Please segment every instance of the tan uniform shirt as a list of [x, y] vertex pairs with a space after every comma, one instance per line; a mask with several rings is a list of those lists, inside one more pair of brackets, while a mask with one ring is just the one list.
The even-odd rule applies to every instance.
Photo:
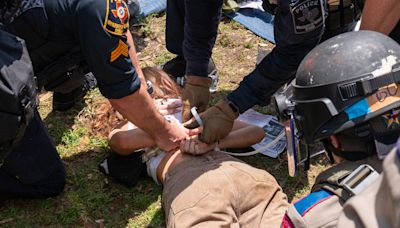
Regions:
[[339, 217], [341, 214], [346, 200], [350, 197], [349, 193], [341, 186], [340, 182], [362, 164], [368, 164], [376, 169], [376, 171], [381, 172], [382, 168], [382, 162], [376, 157], [369, 157], [371, 158], [354, 162], [346, 161], [330, 168], [318, 175], [315, 186], [314, 185], [311, 193], [291, 205], [290, 205], [282, 222], [282, 228], [317, 228], [325, 228], [336, 227]]
[[349, 200], [345, 205], [343, 212], [340, 217], [338, 223], [338, 227], [343, 228], [364, 227], [369, 228], [373, 228], [377, 227], [382, 228], [400, 228], [400, 153], [395, 150], [393, 150], [387, 157], [384, 162], [383, 169], [383, 173], [378, 180], [376, 184], [372, 185], [363, 192]]

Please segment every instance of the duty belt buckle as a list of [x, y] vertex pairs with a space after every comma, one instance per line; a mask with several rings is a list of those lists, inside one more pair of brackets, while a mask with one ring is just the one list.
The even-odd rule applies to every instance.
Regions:
[[352, 195], [356, 195], [368, 187], [375, 181], [376, 181], [379, 176], [379, 173], [374, 170], [371, 166], [366, 164], [362, 164], [341, 182], [341, 184], [345, 190], [346, 189]]

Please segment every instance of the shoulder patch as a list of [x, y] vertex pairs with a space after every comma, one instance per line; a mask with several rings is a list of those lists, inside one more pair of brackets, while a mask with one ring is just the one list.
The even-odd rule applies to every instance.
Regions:
[[321, 191], [314, 192], [306, 196], [295, 203], [294, 206], [300, 215], [303, 216], [310, 210], [317, 205], [330, 198], [333, 194], [330, 193], [330, 192], [323, 190], [319, 190]]
[[323, 14], [324, 7], [321, 3], [321, 0], [303, 0], [301, 1], [293, 1], [290, 5], [290, 9], [292, 16], [294, 28], [294, 32], [297, 34], [302, 34], [310, 32], [314, 30], [323, 25], [324, 20], [323, 19], [324, 15]]
[[120, 39], [118, 43], [118, 45], [111, 53], [110, 58], [110, 62], [114, 62], [116, 60], [122, 55], [126, 57], [129, 57], [129, 46], [124, 42]]
[[105, 19], [103, 28], [109, 33], [115, 35], [120, 36], [124, 35], [129, 27], [129, 20], [130, 16], [129, 14], [129, 10], [125, 1], [126, 0], [106, 0], [107, 2], [107, 6]]

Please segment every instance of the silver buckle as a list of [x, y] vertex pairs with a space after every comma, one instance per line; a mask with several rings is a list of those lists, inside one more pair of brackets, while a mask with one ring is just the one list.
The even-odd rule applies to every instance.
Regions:
[[362, 164], [341, 182], [342, 187], [352, 194], [353, 195], [357, 195], [358, 194], [366, 188], [370, 186], [374, 181], [376, 181], [380, 174], [373, 168], [369, 165], [366, 164]]

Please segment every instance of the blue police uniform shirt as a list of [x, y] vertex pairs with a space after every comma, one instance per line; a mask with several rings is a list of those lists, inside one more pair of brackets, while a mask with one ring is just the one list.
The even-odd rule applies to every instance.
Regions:
[[124, 0], [39, 0], [44, 2], [45, 14], [44, 16], [32, 9], [25, 12], [28, 16], [25, 16], [36, 32], [40, 33], [40, 36], [44, 37], [49, 47], [46, 51], [39, 56], [33, 51], [32, 42], [27, 41], [28, 46], [34, 66], [41, 62], [48, 64], [53, 60], [56, 59], [74, 48], [79, 47], [90, 69], [96, 77], [100, 91], [106, 98], [113, 99], [118, 99], [133, 93], [140, 88], [140, 81], [129, 56], [129, 47], [125, 33], [129, 28], [129, 10]]

